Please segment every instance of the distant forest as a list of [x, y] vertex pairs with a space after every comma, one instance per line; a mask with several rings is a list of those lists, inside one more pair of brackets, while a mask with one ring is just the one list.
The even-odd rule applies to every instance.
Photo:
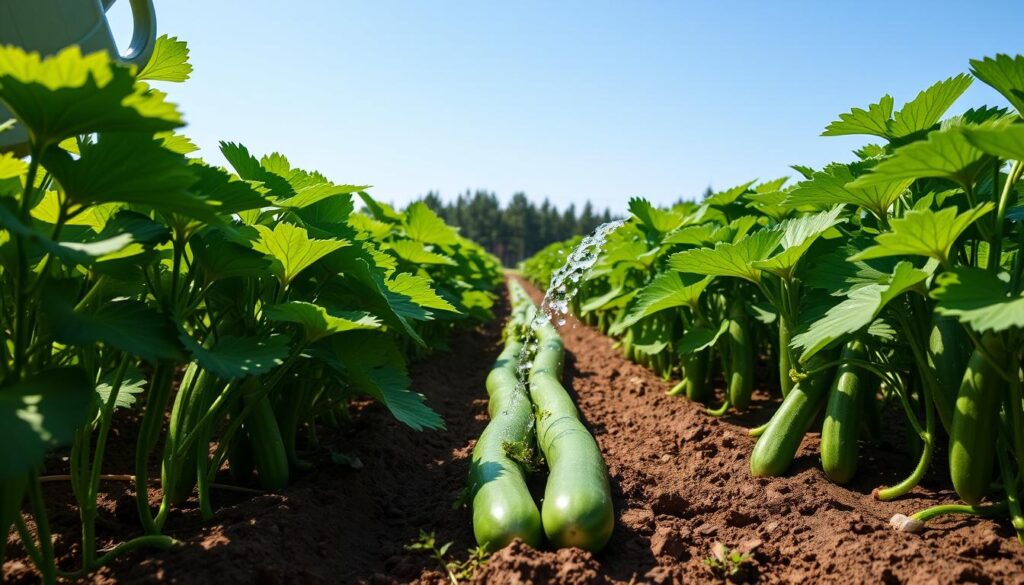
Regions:
[[429, 193], [421, 199], [449, 224], [460, 227], [462, 234], [480, 244], [501, 260], [505, 266], [515, 266], [519, 261], [529, 257], [548, 244], [593, 231], [598, 225], [613, 219], [609, 209], [598, 212], [588, 200], [580, 211], [572, 204], [561, 211], [546, 198], [538, 207], [524, 193], [516, 193], [504, 208], [494, 193], [480, 190], [459, 195], [454, 201], [444, 202], [437, 193]]

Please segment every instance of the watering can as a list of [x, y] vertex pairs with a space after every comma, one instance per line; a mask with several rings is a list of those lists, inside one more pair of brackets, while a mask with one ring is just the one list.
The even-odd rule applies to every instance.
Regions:
[[[14, 45], [46, 56], [53, 55], [69, 45], [79, 45], [83, 54], [104, 50], [118, 62], [143, 67], [152, 55], [156, 40], [156, 19], [152, 0], [130, 0], [134, 24], [134, 29], [128, 53], [123, 56], [118, 50], [105, 13], [117, 0], [0, 0], [0, 45]], [[28, 135], [24, 128], [17, 124], [11, 129], [0, 132], [0, 153], [9, 151], [24, 152], [28, 142]], [[0, 102], [0, 125], [13, 117]]]

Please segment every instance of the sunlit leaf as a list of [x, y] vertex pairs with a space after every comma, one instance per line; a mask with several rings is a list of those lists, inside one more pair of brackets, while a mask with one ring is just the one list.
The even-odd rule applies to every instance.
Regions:
[[932, 291], [931, 296], [938, 301], [936, 310], [939, 314], [955, 318], [979, 333], [989, 331], [999, 332], [1007, 330], [1024, 328], [1024, 296], [1013, 297], [1008, 294], [1006, 282], [991, 272], [973, 267], [961, 267], [940, 274], [936, 280], [937, 287]]
[[957, 239], [973, 222], [993, 209], [994, 204], [987, 202], [958, 215], [956, 207], [947, 207], [938, 211], [928, 209], [908, 211], [903, 217], [893, 219], [890, 225], [891, 230], [876, 237], [876, 245], [866, 249], [852, 257], [851, 260], [864, 260], [889, 256], [906, 255], [926, 256], [943, 263], [947, 262], [950, 249]]
[[273, 259], [272, 268], [283, 284], [287, 285], [301, 272], [331, 252], [350, 245], [350, 242], [343, 240], [321, 240], [309, 238], [306, 229], [282, 222], [271, 228], [260, 225], [255, 227], [259, 233], [259, 239], [253, 243], [253, 248]]
[[188, 79], [193, 69], [188, 61], [189, 51], [187, 44], [176, 37], [170, 37], [165, 34], [157, 38], [151, 56], [146, 64], [138, 74], [138, 78], [142, 80], [177, 82], [183, 82]]
[[341, 311], [302, 301], [290, 301], [285, 303], [274, 305], [265, 309], [266, 317], [273, 321], [297, 323], [302, 326], [306, 342], [309, 343], [333, 334], [362, 329], [378, 329], [381, 325], [380, 320], [369, 313], [364, 311]]

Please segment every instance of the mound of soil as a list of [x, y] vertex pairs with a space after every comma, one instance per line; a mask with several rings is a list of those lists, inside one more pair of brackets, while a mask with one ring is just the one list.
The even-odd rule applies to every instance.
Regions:
[[[757, 479], [750, 477], [747, 458], [754, 442], [745, 431], [765, 421], [775, 404], [766, 392], [757, 391], [753, 408], [743, 416], [709, 417], [700, 405], [663, 394], [672, 385], [622, 357], [608, 338], [572, 319], [561, 330], [567, 349], [565, 379], [609, 466], [618, 522], [607, 549], [596, 555], [577, 549], [542, 551], [517, 542], [495, 553], [470, 579], [479, 584], [548, 583], [580, 584], [714, 582], [722, 579], [705, 564], [717, 542], [750, 555], [736, 579], [765, 583], [1024, 583], [1024, 548], [1017, 544], [1008, 522], [954, 517], [933, 521], [921, 535], [898, 534], [887, 526], [890, 516], [956, 500], [936, 463], [934, 476], [898, 502], [876, 502], [870, 490], [902, 479], [914, 465], [898, 431], [886, 443], [866, 450], [858, 480], [842, 488], [827, 482], [819, 468], [817, 435], [808, 435], [788, 478]], [[425, 552], [406, 549], [423, 531], [435, 533], [439, 544], [452, 542], [447, 558], [463, 562], [474, 544], [469, 510], [453, 506], [464, 487], [472, 445], [487, 422], [484, 379], [500, 349], [500, 321], [507, 309], [500, 306], [499, 320], [483, 329], [455, 336], [450, 350], [412, 368], [413, 384], [446, 419], [447, 431], [416, 433], [397, 423], [377, 404], [359, 405], [347, 430], [320, 439], [342, 457], [319, 454], [318, 466], [280, 494], [255, 495], [220, 490], [216, 521], [202, 523], [193, 501], [170, 519], [167, 532], [182, 541], [182, 547], [162, 553], [132, 552], [91, 579], [93, 583], [406, 583], [439, 584], [449, 582], [440, 564]], [[99, 532], [105, 547], [138, 532], [129, 483], [109, 482], [103, 499]], [[66, 485], [47, 484], [62, 567], [73, 569], [78, 549], [76, 517]], [[5, 570], [9, 583], [35, 583], [19, 547], [13, 544]], [[108, 473], [129, 473], [130, 457], [112, 454]], [[111, 447], [129, 453], [131, 427]], [[358, 459], [357, 470], [344, 463]], [[527, 286], [538, 301], [542, 293]], [[536, 478], [539, 494], [544, 478]]]

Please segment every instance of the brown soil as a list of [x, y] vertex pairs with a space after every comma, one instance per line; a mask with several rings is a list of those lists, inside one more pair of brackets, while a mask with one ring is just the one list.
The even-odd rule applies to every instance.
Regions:
[[[715, 543], [752, 552], [753, 560], [744, 568], [747, 580], [765, 583], [1024, 583], [1024, 548], [1016, 543], [1009, 523], [970, 518], [937, 519], [920, 535], [897, 534], [887, 526], [890, 516], [956, 500], [938, 470], [906, 498], [889, 504], [873, 500], [871, 489], [900, 480], [914, 465], [899, 432], [866, 452], [857, 481], [843, 489], [826, 481], [818, 466], [816, 434], [806, 439], [788, 478], [754, 479], [748, 473], [748, 456], [753, 443], [745, 430], [765, 421], [773, 405], [766, 392], [758, 392], [752, 411], [742, 416], [708, 417], [700, 406], [663, 393], [671, 386], [644, 368], [624, 360], [609, 339], [571, 319], [561, 331], [567, 348], [566, 380], [608, 463], [618, 521], [609, 546], [597, 556], [577, 549], [540, 552], [518, 542], [498, 552], [472, 580], [476, 583], [665, 583], [721, 581], [704, 563]], [[335, 450], [359, 457], [364, 466], [357, 470], [331, 464], [328, 457], [281, 494], [255, 496], [221, 491], [216, 521], [203, 525], [193, 505], [173, 515], [167, 531], [185, 544], [167, 553], [131, 553], [94, 578], [94, 583], [369, 583], [446, 583], [437, 563], [427, 555], [404, 549], [423, 530], [436, 532], [439, 543], [453, 541], [449, 556], [462, 560], [473, 543], [469, 510], [451, 508], [465, 483], [470, 451], [487, 418], [484, 378], [499, 350], [499, 322], [482, 330], [460, 334], [451, 343], [453, 349], [413, 368], [414, 385], [447, 420], [447, 432], [415, 433], [398, 424], [378, 405], [360, 405], [348, 430], [333, 438]], [[110, 483], [98, 530], [105, 546], [136, 533], [129, 484]], [[72, 569], [77, 551], [75, 518], [66, 486], [47, 485], [62, 565]], [[15, 545], [4, 568], [11, 583], [36, 582]], [[114, 445], [108, 472], [125, 473], [130, 463]], [[120, 443], [130, 444], [128, 431]]]

